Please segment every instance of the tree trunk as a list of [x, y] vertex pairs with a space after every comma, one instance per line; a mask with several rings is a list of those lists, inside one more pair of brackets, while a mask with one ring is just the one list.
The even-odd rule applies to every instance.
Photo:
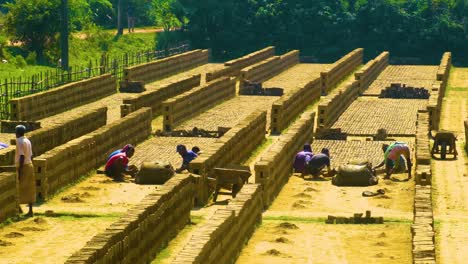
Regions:
[[68, 39], [69, 35], [68, 24], [68, 0], [62, 0], [61, 3], [62, 4], [61, 9], [62, 13], [61, 26], [61, 35], [60, 33], [61, 41], [61, 66], [63, 70], [68, 70], [69, 68], [69, 46]]
[[123, 14], [123, 0], [118, 0], [117, 11], [117, 35], [119, 36], [123, 34], [123, 24], [122, 20]]

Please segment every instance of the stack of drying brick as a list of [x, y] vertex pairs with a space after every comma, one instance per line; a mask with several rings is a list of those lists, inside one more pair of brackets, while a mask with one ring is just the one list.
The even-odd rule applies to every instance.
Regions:
[[307, 111], [288, 129], [287, 133], [283, 134], [270, 148], [265, 154], [260, 157], [259, 161], [255, 163], [255, 183], [262, 184], [264, 205], [268, 206], [280, 191], [282, 187], [288, 180], [292, 172], [292, 161], [297, 151], [301, 149], [304, 143], [311, 142], [313, 136], [315, 112]]
[[151, 124], [152, 116], [150, 108], [143, 108], [117, 121], [107, 125], [91, 133], [75, 139], [44, 153], [33, 160], [35, 166], [39, 197], [46, 199], [59, 189], [73, 182], [93, 169], [98, 167], [104, 163], [108, 154], [114, 150], [119, 148], [125, 143], [131, 143], [135, 144], [144, 140], [151, 134]]
[[170, 131], [174, 128], [174, 126], [187, 119], [203, 111], [224, 100], [234, 97], [236, 92], [236, 78], [225, 77], [225, 78], [218, 79], [205, 85], [188, 91], [175, 97], [168, 99], [162, 103], [162, 110], [164, 117], [163, 126], [163, 130]]
[[333, 124], [339, 117], [348, 107], [359, 95], [359, 81], [351, 81], [341, 85], [335, 90], [328, 95], [322, 98], [318, 107], [318, 129], [326, 129], [330, 128]]
[[2, 172], [0, 175], [0, 194], [1, 192], [0, 201], [0, 222], [2, 222], [8, 218], [15, 216], [18, 212], [17, 213], [18, 207], [18, 198], [16, 178], [16, 173], [8, 172]]
[[203, 264], [228, 263], [235, 263], [238, 256], [244, 245], [249, 239], [253, 233], [256, 225], [261, 222], [262, 205], [261, 192], [260, 187], [255, 184], [249, 184], [244, 186], [240, 193], [225, 208], [217, 210], [214, 214], [204, 225], [197, 229], [183, 249], [178, 253], [176, 259], [171, 263], [178, 264], [186, 263]]
[[208, 63], [209, 54], [208, 50], [202, 50], [198, 49], [184, 53], [147, 63], [134, 66], [128, 68], [124, 68], [124, 79], [127, 81], [143, 81], [144, 83], [148, 83], [159, 80], [168, 76], [197, 67], [198, 66]]
[[315, 78], [303, 86], [282, 96], [282, 97], [273, 103], [272, 107], [271, 116], [270, 129], [272, 133], [279, 133], [283, 130], [296, 118], [298, 114], [305, 110], [309, 105], [320, 98], [321, 92], [321, 87], [320, 78]]
[[151, 107], [154, 116], [160, 115], [162, 113], [161, 106], [163, 101], [176, 96], [189, 90], [195, 87], [200, 86], [201, 79], [201, 75], [200, 74], [189, 77], [185, 77], [179, 80], [170, 83], [160, 87], [141, 93], [134, 97], [123, 99], [123, 103], [121, 106], [121, 117], [125, 116], [132, 112], [144, 107]]
[[411, 227], [412, 233], [412, 243], [413, 263], [418, 264], [436, 264], [435, 253], [435, 241], [434, 224], [432, 203], [431, 196], [431, 185], [426, 186], [416, 185], [415, 189], [414, 208], [414, 222]]
[[19, 98], [11, 99], [10, 102], [12, 114], [11, 119], [14, 120], [37, 120], [60, 113], [97, 100], [112, 94], [116, 93], [116, 79], [109, 74], [105, 74], [98, 77], [71, 83], [43, 92]]
[[[466, 120], [464, 121], [465, 137], [465, 142], [468, 142], [468, 120]], [[468, 153], [468, 144], [465, 144], [465, 149]]]
[[353, 72], [356, 68], [362, 64], [363, 60], [363, 48], [358, 48], [349, 53], [334, 63], [325, 71], [321, 73], [321, 80], [322, 92], [327, 95], [337, 84], [347, 76]]
[[26, 127], [26, 131], [32, 131], [41, 128], [41, 122], [37, 121], [23, 121], [5, 120], [1, 120], [0, 124], [1, 132], [2, 133], [15, 133], [15, 127], [18, 125], [23, 125]]
[[[204, 151], [202, 155], [190, 163], [189, 171], [202, 176], [205, 181], [207, 176], [214, 177], [212, 174], [215, 167], [222, 167], [231, 164], [238, 164], [247, 159], [251, 154], [265, 138], [266, 122], [266, 111], [251, 114], [238, 124], [232, 128], [225, 134]], [[201, 202], [208, 198], [209, 194], [207, 188], [200, 188], [197, 198]]]
[[427, 108], [430, 114], [431, 129], [438, 130], [440, 121], [440, 117], [442, 102], [448, 82], [451, 64], [451, 53], [446, 51], [443, 55], [437, 74], [437, 81], [434, 82], [432, 88], [428, 106]]
[[0, 150], [0, 166], [7, 166], [12, 165], [14, 164], [15, 152], [16, 147], [12, 146]]
[[417, 118], [416, 141], [416, 179], [415, 177], [416, 184], [423, 185], [431, 185], [431, 166], [430, 168], [431, 160], [430, 142], [429, 133], [429, 115], [425, 110], [424, 112], [420, 111]]
[[208, 82], [221, 77], [226, 76], [238, 76], [241, 69], [264, 60], [272, 56], [274, 56], [275, 50], [273, 46], [271, 46], [255, 52], [254, 52], [237, 59], [229, 61], [224, 63], [224, 67], [218, 70], [215, 70], [211, 72], [206, 73], [206, 81]]
[[120, 263], [124, 264], [143, 263], [150, 263], [154, 258], [167, 244], [190, 220], [190, 211], [193, 205], [193, 196], [195, 187], [194, 182], [194, 177], [190, 175], [176, 175], [163, 185], [159, 186], [155, 192], [148, 195], [138, 204], [133, 207], [123, 216], [118, 220], [112, 224], [103, 232], [93, 237], [83, 248], [72, 255], [65, 263], [70, 264], [83, 264], [94, 263], [109, 264]]
[[378, 76], [389, 64], [389, 52], [385, 51], [378, 56], [374, 59], [365, 64], [362, 69], [361, 69], [355, 73], [355, 79], [359, 82], [358, 87], [359, 85], [359, 93], [363, 93], [369, 86]]
[[265, 60], [241, 70], [241, 75], [240, 90], [244, 87], [246, 81], [260, 83], [265, 81], [285, 70], [299, 63], [299, 50], [294, 50], [281, 56], [277, 56], [271, 57]]

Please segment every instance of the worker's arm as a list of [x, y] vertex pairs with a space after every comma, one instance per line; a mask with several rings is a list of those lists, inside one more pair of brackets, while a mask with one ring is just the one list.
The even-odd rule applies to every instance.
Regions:
[[381, 163], [374, 167], [373, 168], [374, 170], [381, 167], [385, 164], [385, 158]]

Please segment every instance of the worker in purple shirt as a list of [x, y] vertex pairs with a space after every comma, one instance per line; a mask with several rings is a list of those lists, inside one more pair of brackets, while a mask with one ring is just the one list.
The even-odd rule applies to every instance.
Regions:
[[305, 170], [306, 163], [307, 159], [313, 156], [312, 150], [310, 144], [305, 144], [302, 151], [298, 152], [295, 157], [293, 165], [294, 171], [295, 173], [299, 173], [304, 174]]
[[179, 173], [185, 170], [188, 170], [189, 163], [193, 160], [199, 156], [194, 152], [191, 150], [187, 150], [186, 146], [184, 145], [177, 145], [176, 150], [181, 156], [183, 160], [182, 164], [180, 168], [176, 169], [176, 172]]
[[327, 175], [328, 177], [332, 177], [336, 172], [337, 171], [331, 169], [330, 162], [330, 154], [328, 149], [327, 148], [323, 148], [320, 153], [316, 154], [306, 160], [306, 169], [307, 173], [311, 174], [314, 178], [318, 178], [320, 175], [323, 168], [327, 167]]

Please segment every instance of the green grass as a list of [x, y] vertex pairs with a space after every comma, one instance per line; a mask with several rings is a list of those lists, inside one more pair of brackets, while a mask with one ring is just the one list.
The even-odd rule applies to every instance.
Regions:
[[247, 166], [260, 154], [269, 146], [273, 143], [273, 138], [269, 137], [265, 138], [262, 143], [252, 152], [250, 156], [243, 164]]

